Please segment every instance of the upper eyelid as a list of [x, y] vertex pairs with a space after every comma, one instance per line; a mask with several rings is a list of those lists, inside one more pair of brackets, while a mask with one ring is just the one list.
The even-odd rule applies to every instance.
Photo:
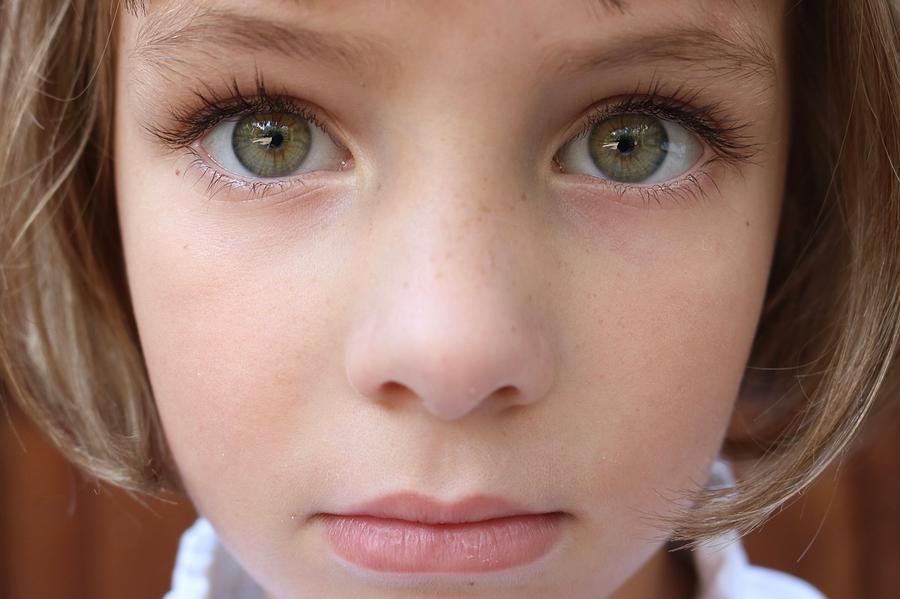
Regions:
[[196, 113], [191, 119], [200, 117], [201, 121], [179, 136], [171, 146], [176, 147], [184, 147], [200, 139], [214, 127], [228, 121], [236, 121], [248, 115], [270, 112], [288, 112], [299, 115], [331, 136], [331, 130], [327, 123], [320, 115], [318, 110], [306, 103], [289, 98], [277, 98], [277, 103], [255, 97], [244, 97], [239, 99], [240, 103], [236, 103], [232, 105], [219, 105], [217, 114], [211, 111]]
[[[260, 98], [249, 98], [243, 97], [233, 107], [221, 107], [224, 113], [219, 115], [213, 120], [211, 115], [205, 119], [204, 123], [193, 131], [181, 134], [177, 137], [167, 134], [162, 138], [166, 144], [175, 147], [184, 147], [200, 138], [213, 127], [228, 120], [236, 120], [251, 114], [264, 112], [285, 111], [285, 103], [289, 110], [307, 119], [326, 133], [338, 144], [347, 145], [341, 140], [334, 139], [333, 131], [328, 119], [320, 117], [320, 110], [309, 104], [289, 98], [279, 98], [279, 105], [274, 106], [264, 103], [254, 104]], [[592, 127], [603, 119], [630, 112], [646, 113], [652, 99], [642, 103], [638, 106], [630, 99], [609, 105], [595, 103], [581, 120], [581, 129], [573, 136], [568, 138], [569, 142], [573, 141], [586, 134]], [[680, 108], [662, 103], [655, 104], [656, 110], [650, 111], [653, 115], [670, 119], [683, 124], [679, 118]]]
[[580, 127], [576, 134], [570, 136], [563, 147], [576, 142], [586, 135], [597, 125], [607, 119], [626, 114], [648, 114], [655, 117], [671, 121], [690, 130], [692, 135], [699, 136], [706, 145], [712, 145], [711, 140], [706, 139], [706, 137], [684, 123], [675, 109], [664, 110], [663, 105], [659, 111], [647, 111], [645, 107], [633, 106], [630, 101], [620, 101], [619, 103], [607, 104], [600, 103], [592, 106], [579, 122]]
[[[648, 114], [673, 121], [695, 133], [721, 158], [730, 163], [750, 162], [759, 150], [743, 132], [748, 124], [738, 122], [725, 115], [719, 115], [719, 106], [696, 103], [701, 91], [685, 92], [680, 86], [671, 94], [662, 93], [658, 82], [651, 81], [649, 86], [642, 91], [638, 88], [628, 95], [593, 103], [576, 122], [582, 124], [575, 136], [570, 133], [562, 147], [586, 134], [591, 127], [605, 118], [629, 112]], [[174, 149], [184, 149], [201, 139], [214, 127], [226, 120], [261, 112], [291, 112], [299, 114], [321, 129], [337, 145], [343, 148], [351, 147], [342, 135], [336, 135], [331, 118], [325, 110], [312, 103], [298, 99], [286, 93], [269, 94], [258, 72], [255, 94], [249, 95], [242, 93], [236, 80], [232, 78], [228, 97], [207, 86], [205, 94], [194, 92], [202, 105], [200, 109], [179, 108], [172, 111], [173, 120], [179, 124], [170, 128], [158, 127], [144, 127], [165, 146]]]
[[654, 87], [646, 92], [640, 93], [636, 92], [612, 101], [606, 100], [592, 104], [579, 121], [581, 127], [576, 134], [569, 137], [567, 143], [573, 143], [588, 133], [592, 127], [606, 118], [628, 113], [649, 114], [658, 118], [669, 120], [685, 127], [700, 138], [704, 143], [712, 148], [719, 158], [734, 164], [751, 160], [759, 151], [759, 146], [751, 142], [749, 137], [742, 132], [748, 127], [748, 123], [739, 122], [725, 115], [720, 115], [718, 120], [714, 113], [718, 111], [718, 107], [714, 105], [692, 105], [699, 93], [690, 94], [684, 98], [680, 98], [680, 89], [671, 95], [661, 94]]
[[[193, 106], [181, 105], [170, 110], [171, 125], [158, 126], [145, 124], [144, 129], [165, 146], [174, 150], [185, 149], [204, 137], [214, 127], [229, 119], [265, 112], [289, 112], [300, 115], [322, 130], [333, 142], [342, 147], [347, 147], [346, 143], [336, 135], [331, 125], [333, 121], [325, 110], [308, 101], [302, 100], [282, 92], [270, 93], [263, 82], [261, 74], [257, 73], [255, 94], [246, 94], [242, 92], [236, 78], [232, 78], [227, 92], [220, 92], [207, 85], [204, 92], [194, 91], [196, 99]], [[198, 109], [196, 103], [201, 104]]]
[[[276, 96], [279, 98], [294, 105], [294, 112], [310, 122], [314, 126], [319, 128], [335, 145], [344, 150], [348, 151], [351, 146], [341, 128], [337, 125], [337, 121], [328, 111], [309, 101], [295, 99], [288, 96]], [[240, 118], [257, 112], [249, 111], [238, 114], [234, 114], [232, 118]]]
[[[215, 126], [228, 121], [238, 121], [247, 116], [257, 114], [282, 112], [298, 115], [320, 129], [337, 143], [343, 144], [335, 140], [327, 118], [323, 117], [321, 110], [305, 102], [286, 98], [273, 105], [264, 103], [254, 106], [247, 106], [233, 111], [226, 107], [230, 114], [220, 114], [216, 121], [208, 126], [196, 139], [201, 138]], [[251, 102], [257, 99], [253, 98]]]

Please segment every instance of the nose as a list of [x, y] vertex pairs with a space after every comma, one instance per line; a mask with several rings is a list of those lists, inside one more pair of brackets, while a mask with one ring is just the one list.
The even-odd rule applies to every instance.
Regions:
[[456, 420], [474, 412], [497, 413], [510, 407], [531, 404], [546, 396], [554, 379], [553, 354], [539, 296], [539, 279], [528, 273], [542, 272], [540, 250], [527, 232], [512, 233], [508, 222], [466, 217], [464, 205], [452, 214], [422, 216], [408, 213], [372, 228], [383, 232], [370, 240], [366, 281], [357, 298], [358, 313], [347, 340], [345, 360], [348, 379], [359, 394], [379, 403], [421, 405], [430, 415], [446, 421]]

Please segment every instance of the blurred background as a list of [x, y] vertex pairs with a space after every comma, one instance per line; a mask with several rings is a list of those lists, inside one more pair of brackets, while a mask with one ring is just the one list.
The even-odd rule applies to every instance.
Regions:
[[[197, 517], [190, 504], [178, 497], [137, 502], [121, 491], [89, 480], [69, 465], [13, 406], [7, 404], [8, 418], [0, 406], [0, 599], [160, 599], [168, 589], [179, 536]], [[900, 596], [900, 413], [896, 413], [840, 469], [833, 467], [810, 491], [744, 541], [752, 562], [795, 574], [813, 583], [831, 599], [893, 599]]]

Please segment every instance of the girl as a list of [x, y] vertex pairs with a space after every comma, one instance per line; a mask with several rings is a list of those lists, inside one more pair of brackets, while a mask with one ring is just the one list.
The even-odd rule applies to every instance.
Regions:
[[[138, 492], [184, 491], [204, 517], [183, 537], [170, 597], [618, 597], [818, 597], [817, 591], [795, 579], [747, 565], [737, 538], [789, 501], [846, 450], [868, 417], [895, 396], [900, 288], [900, 17], [891, 0], [790, 1], [606, 0], [445, 2], [155, 1], [11, 0], [0, 5], [2, 82], [0, 392], [20, 403], [72, 460], [98, 477]], [[743, 461], [734, 481], [727, 459]]]

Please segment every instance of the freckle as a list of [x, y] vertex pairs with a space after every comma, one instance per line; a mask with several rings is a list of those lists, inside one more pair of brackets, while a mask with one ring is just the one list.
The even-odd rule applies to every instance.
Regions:
[[749, 220], [745, 222], [746, 227], [750, 227], [750, 222]]
[[183, 250], [187, 250], [189, 246], [189, 244], [185, 244], [184, 246], [183, 244]]
[[182, 175], [181, 174], [180, 168], [175, 170], [175, 175], [178, 176]]
[[523, 201], [527, 201], [527, 195], [524, 191], [521, 195], [520, 200]]

